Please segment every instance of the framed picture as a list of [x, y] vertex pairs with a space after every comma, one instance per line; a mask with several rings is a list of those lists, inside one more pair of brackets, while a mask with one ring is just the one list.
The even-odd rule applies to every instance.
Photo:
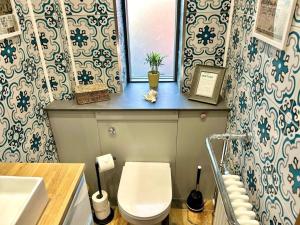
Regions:
[[19, 35], [21, 34], [19, 22], [18, 22], [16, 13], [14, 1], [12, 0], [0, 0], [0, 40], [5, 38], [9, 38], [13, 36]]
[[297, 0], [258, 0], [257, 11], [254, 29], [252, 34], [259, 39], [274, 46], [275, 47], [282, 50], [285, 47], [288, 35], [293, 17], [296, 3]]
[[190, 95], [189, 99], [192, 100], [199, 101], [212, 104], [218, 104], [219, 97], [225, 73], [225, 68], [221, 67], [210, 66], [204, 65], [196, 65], [196, 67], [192, 82], [191, 88]]

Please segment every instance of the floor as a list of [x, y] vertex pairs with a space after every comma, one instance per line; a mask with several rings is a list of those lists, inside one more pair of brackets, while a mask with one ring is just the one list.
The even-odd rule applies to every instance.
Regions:
[[[199, 213], [193, 213], [186, 209], [176, 208], [172, 208], [170, 214], [170, 221], [169, 225], [212, 225], [213, 221], [213, 205], [211, 201], [208, 201], [205, 206], [205, 208], [203, 212]], [[115, 215], [114, 220], [108, 225], [129, 225], [129, 223], [124, 220], [121, 216], [118, 210], [119, 209], [115, 209]]]

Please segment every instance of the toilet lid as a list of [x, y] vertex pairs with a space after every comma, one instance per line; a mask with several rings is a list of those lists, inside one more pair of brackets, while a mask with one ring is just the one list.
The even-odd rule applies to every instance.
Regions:
[[128, 214], [135, 218], [151, 219], [158, 216], [170, 207], [172, 197], [172, 193], [171, 172], [169, 163], [151, 163], [127, 162], [123, 168], [121, 179], [118, 191], [118, 202], [120, 207]]

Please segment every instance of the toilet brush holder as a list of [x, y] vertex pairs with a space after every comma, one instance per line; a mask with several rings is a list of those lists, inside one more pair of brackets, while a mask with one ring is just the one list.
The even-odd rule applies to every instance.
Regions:
[[202, 212], [204, 208], [204, 202], [202, 193], [198, 190], [199, 188], [199, 184], [201, 172], [201, 166], [198, 166], [197, 170], [196, 187], [194, 190], [192, 190], [187, 199], [187, 206], [190, 211], [195, 212]]

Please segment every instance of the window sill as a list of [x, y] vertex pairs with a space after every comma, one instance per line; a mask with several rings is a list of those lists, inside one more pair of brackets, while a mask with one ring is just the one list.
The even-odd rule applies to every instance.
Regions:
[[158, 98], [156, 103], [151, 103], [144, 100], [144, 95], [149, 91], [149, 87], [148, 83], [128, 83], [123, 93], [119, 94], [115, 94], [111, 95], [111, 100], [107, 101], [83, 105], [77, 105], [75, 101], [55, 101], [50, 104], [45, 109], [49, 111], [74, 110], [84, 110], [88, 111], [105, 110], [167, 110], [172, 111], [176, 110], [189, 111], [229, 111], [223, 99], [217, 106], [188, 100], [187, 96], [186, 96], [181, 93], [179, 85], [175, 82], [169, 82], [167, 83], [160, 83], [158, 89]]
[[[148, 78], [133, 78], [135, 79], [131, 79], [128, 83], [148, 83]], [[169, 82], [173, 82], [175, 83], [177, 82], [173, 79], [175, 78], [170, 77], [166, 77], [164, 78], [160, 78], [159, 81], [161, 83]]]

